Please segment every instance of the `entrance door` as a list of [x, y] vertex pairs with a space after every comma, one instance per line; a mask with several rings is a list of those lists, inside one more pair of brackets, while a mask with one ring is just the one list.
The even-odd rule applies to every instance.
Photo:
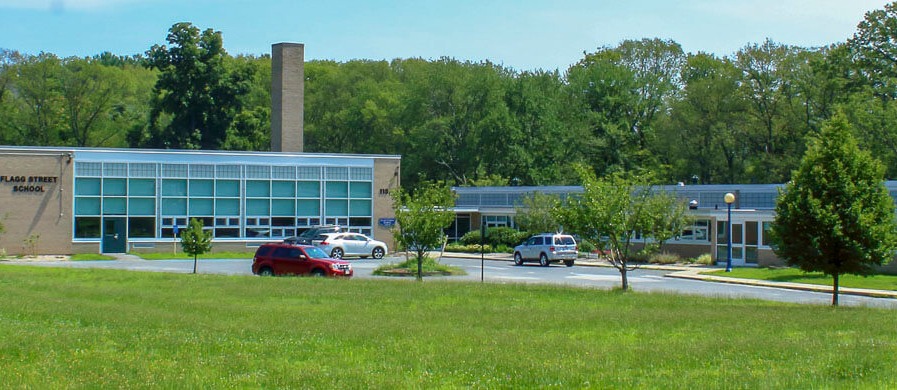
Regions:
[[103, 219], [103, 230], [102, 234], [103, 238], [102, 243], [103, 247], [101, 252], [105, 253], [125, 253], [127, 245], [126, 226], [126, 218], [122, 217], [107, 217]]
[[[736, 222], [733, 221], [731, 225], [732, 233], [732, 266], [741, 266], [745, 265], [744, 246], [744, 225], [742, 221]], [[725, 264], [727, 260], [727, 238], [726, 236], [727, 228], [725, 220], [717, 220], [717, 264]]]

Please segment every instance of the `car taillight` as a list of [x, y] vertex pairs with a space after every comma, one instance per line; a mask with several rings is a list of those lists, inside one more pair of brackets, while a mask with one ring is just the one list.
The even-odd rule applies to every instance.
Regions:
[[550, 246], [549, 249], [551, 252], [554, 252], [556, 248], [554, 246]]
[[323, 245], [325, 246], [330, 244], [326, 241], [321, 241], [319, 245]]

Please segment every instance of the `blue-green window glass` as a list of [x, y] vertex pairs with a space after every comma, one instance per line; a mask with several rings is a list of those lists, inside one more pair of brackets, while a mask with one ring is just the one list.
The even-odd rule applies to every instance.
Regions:
[[291, 199], [273, 199], [271, 203], [271, 207], [272, 215], [279, 216], [295, 216], [295, 201]]
[[155, 215], [155, 198], [130, 198], [128, 206], [130, 216], [131, 215]]
[[320, 196], [320, 182], [314, 181], [301, 181], [297, 183], [298, 190], [297, 195], [299, 197], [312, 197], [316, 198]]
[[372, 216], [371, 200], [351, 200], [349, 203], [349, 216]]
[[189, 185], [189, 193], [191, 197], [193, 196], [212, 197], [214, 192], [214, 180], [190, 180]]
[[246, 202], [246, 215], [269, 215], [269, 201], [266, 199], [247, 199]]
[[162, 179], [162, 196], [187, 196], [187, 181], [182, 179]]
[[319, 200], [315, 199], [301, 199], [297, 201], [297, 216], [320, 216], [320, 204]]
[[106, 196], [123, 196], [127, 195], [126, 184], [126, 179], [110, 179], [108, 178], [103, 180], [103, 194]]
[[237, 180], [218, 180], [216, 190], [216, 196], [221, 197], [240, 197], [240, 182]]
[[270, 197], [270, 181], [264, 180], [246, 180], [246, 197]]
[[326, 194], [327, 198], [348, 198], [348, 182], [326, 182]]
[[216, 201], [215, 210], [217, 215], [239, 216], [240, 212], [239, 199], [217, 199]]
[[77, 178], [75, 181], [75, 191], [76, 195], [101, 195], [101, 179], [97, 178]]
[[325, 216], [348, 216], [348, 202], [345, 200], [326, 200], [326, 207]]
[[187, 215], [187, 202], [185, 198], [163, 198], [161, 204], [161, 213], [164, 215]]
[[131, 179], [129, 182], [129, 196], [155, 196], [155, 179]]
[[213, 199], [209, 198], [191, 198], [189, 202], [189, 215], [203, 216], [204, 215], [213, 215], [214, 208]]
[[100, 215], [100, 198], [94, 197], [75, 197], [75, 215]]
[[296, 187], [295, 182], [291, 181], [272, 181], [272, 197], [295, 197], [295, 189]]
[[126, 214], [126, 198], [103, 198], [103, 214], [110, 215], [122, 215]]
[[350, 197], [353, 198], [368, 198], [368, 199], [372, 197], [372, 183], [368, 182], [350, 182]]

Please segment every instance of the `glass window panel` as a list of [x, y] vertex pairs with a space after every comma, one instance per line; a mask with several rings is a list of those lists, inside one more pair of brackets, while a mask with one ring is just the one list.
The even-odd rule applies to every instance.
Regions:
[[297, 167], [297, 174], [299, 179], [314, 180], [319, 180], [321, 175], [321, 171], [320, 167]]
[[372, 197], [372, 183], [368, 182], [350, 182], [350, 198], [366, 198], [368, 199]]
[[731, 228], [732, 230], [732, 243], [735, 244], [741, 244], [743, 239], [743, 233], [742, 235], [743, 225], [739, 223], [733, 223]]
[[269, 200], [265, 199], [246, 199], [246, 211], [247, 215], [269, 215]]
[[126, 198], [103, 198], [103, 213], [109, 215], [122, 215], [126, 214]]
[[270, 197], [270, 181], [266, 180], [246, 180], [246, 197]]
[[767, 246], [769, 246], [771, 242], [770, 232], [772, 228], [772, 222], [767, 221], [763, 221], [765, 222], [762, 222], [762, 245]]
[[326, 198], [348, 198], [348, 182], [326, 182]]
[[164, 215], [187, 215], [187, 202], [185, 198], [163, 198], [161, 204], [161, 213]]
[[297, 201], [297, 216], [320, 216], [320, 201], [316, 199], [301, 199]]
[[295, 179], [296, 175], [296, 168], [292, 166], [272, 166], [272, 178], [279, 179]]
[[187, 196], [187, 180], [169, 179], [162, 179], [162, 196]]
[[135, 238], [155, 238], [155, 218], [151, 217], [131, 217], [128, 221], [128, 237]]
[[227, 215], [236, 216], [240, 215], [240, 208], [238, 199], [216, 199], [215, 214], [218, 215]]
[[191, 198], [189, 201], [189, 215], [210, 215], [214, 214], [214, 208], [213, 199], [209, 198]]
[[348, 202], [345, 200], [326, 200], [325, 216], [343, 216], [348, 215]]
[[241, 174], [241, 165], [221, 165], [216, 167], [217, 177], [222, 178], [240, 178]]
[[74, 230], [75, 238], [100, 238], [101, 234], [100, 222], [101, 218], [99, 217], [76, 217]]
[[291, 216], [295, 215], [295, 201], [292, 199], [273, 199], [271, 202], [271, 214], [279, 216]]
[[758, 249], [755, 247], [745, 247], [745, 262], [749, 264], [757, 264], [758, 262]]
[[97, 178], [77, 178], [75, 181], [75, 191], [76, 195], [101, 195], [101, 179]]
[[102, 163], [96, 162], [81, 162], [75, 161], [75, 174], [79, 176], [101, 176], [102, 170]]
[[349, 216], [372, 216], [372, 204], [370, 200], [350, 200]]
[[75, 197], [75, 215], [100, 215], [100, 207], [101, 203], [100, 198], [96, 197]]
[[123, 196], [127, 195], [126, 184], [126, 179], [110, 179], [108, 178], [103, 180], [103, 195], [108, 196]]
[[288, 197], [292, 198], [295, 197], [295, 193], [296, 183], [293, 181], [272, 181], [272, 188], [271, 192], [273, 197]]
[[131, 179], [129, 182], [129, 190], [128, 192], [130, 196], [156, 196], [155, 185], [155, 179]]
[[191, 196], [212, 197], [214, 192], [214, 180], [190, 180], [189, 185], [189, 195]]
[[752, 245], [756, 246], [758, 243], [758, 221], [745, 221], [745, 245]]
[[239, 228], [215, 228], [215, 238], [239, 238], [239, 234], [240, 230]]
[[298, 182], [298, 190], [297, 197], [312, 197], [316, 198], [320, 196], [320, 182], [314, 181], [316, 182]]
[[155, 198], [130, 198], [128, 207], [130, 215], [155, 215]]
[[218, 180], [216, 183], [216, 196], [221, 197], [240, 197], [240, 182], [237, 180]]
[[129, 166], [130, 177], [142, 177], [151, 178], [156, 177], [156, 163], [130, 163]]

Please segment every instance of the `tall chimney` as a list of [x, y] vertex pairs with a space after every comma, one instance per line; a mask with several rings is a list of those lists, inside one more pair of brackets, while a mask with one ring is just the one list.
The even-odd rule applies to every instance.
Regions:
[[303, 152], [304, 90], [304, 45], [297, 43], [277, 43], [272, 45], [272, 88], [271, 92], [272, 100], [271, 125], [271, 150], [277, 152]]

